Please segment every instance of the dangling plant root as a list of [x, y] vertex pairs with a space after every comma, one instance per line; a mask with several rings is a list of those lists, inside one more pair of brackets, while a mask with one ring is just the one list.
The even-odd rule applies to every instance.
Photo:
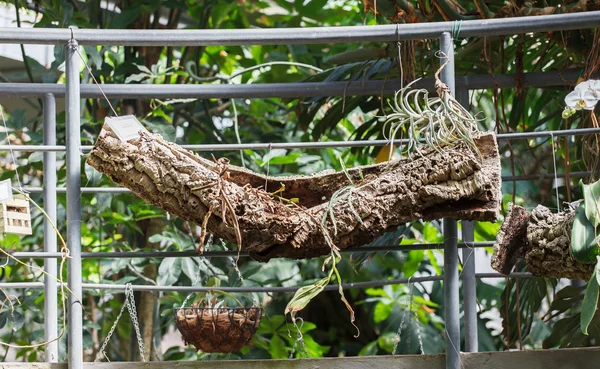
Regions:
[[[362, 225], [363, 222], [358, 213], [352, 206], [352, 191], [356, 188], [345, 168], [342, 161], [342, 166], [351, 184], [336, 191], [332, 196], [320, 222], [310, 213], [306, 213], [313, 222], [319, 224], [324, 238], [330, 249], [330, 254], [323, 263], [322, 268], [323, 272], [329, 263], [331, 266], [327, 276], [312, 285], [306, 286], [298, 289], [292, 299], [288, 303], [285, 310], [285, 314], [290, 313], [294, 326], [298, 329], [296, 318], [296, 313], [301, 310], [314, 298], [325, 289], [334, 275], [338, 283], [338, 290], [342, 301], [345, 305], [350, 314], [350, 322], [357, 330], [356, 338], [360, 335], [360, 331], [358, 327], [355, 323], [355, 313], [345, 296], [343, 289], [341, 277], [336, 267], [337, 263], [341, 261], [342, 257], [339, 249], [334, 243], [327, 226], [327, 219], [329, 218], [334, 230], [334, 237], [337, 233], [337, 228], [333, 209], [336, 203], [346, 200], [354, 215]], [[290, 203], [297, 207], [302, 210], [296, 203]]]
[[[415, 152], [422, 156], [419, 148], [424, 144], [440, 151], [442, 146], [453, 146], [460, 142], [465, 142], [479, 155], [473, 136], [478, 133], [478, 120], [453, 97], [448, 86], [439, 79], [439, 75], [445, 64], [435, 73], [435, 86], [438, 97], [430, 97], [427, 89], [412, 89], [411, 86], [419, 80], [416, 80], [396, 92], [392, 101], [389, 105], [393, 113], [389, 114], [384, 125], [384, 133], [391, 144], [399, 135], [408, 139], [407, 144], [401, 147], [401, 152], [410, 158]], [[390, 150], [390, 160], [394, 151]]]

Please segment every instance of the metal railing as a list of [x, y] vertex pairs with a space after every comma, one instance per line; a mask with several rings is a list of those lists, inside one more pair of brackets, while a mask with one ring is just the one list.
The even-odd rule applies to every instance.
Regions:
[[[430, 38], [439, 38], [441, 48], [451, 63], [443, 72], [442, 77], [463, 104], [468, 103], [468, 89], [513, 88], [515, 75], [455, 77], [453, 65], [453, 41], [451, 35], [455, 22], [421, 24], [348, 27], [230, 30], [166, 30], [158, 31], [126, 30], [74, 30], [74, 40], [69, 29], [0, 29], [0, 43], [45, 44], [66, 44], [66, 85], [0, 83], [0, 98], [44, 97], [44, 144], [40, 146], [31, 145], [13, 146], [14, 150], [44, 152], [44, 187], [31, 189], [36, 192], [43, 191], [45, 211], [56, 222], [56, 193], [67, 192], [67, 240], [70, 252], [68, 285], [75, 295], [69, 297], [68, 326], [68, 362], [71, 369], [82, 369], [82, 308], [78, 301], [84, 289], [125, 290], [125, 285], [82, 283], [81, 259], [89, 258], [190, 257], [192, 253], [152, 252], [121, 252], [81, 253], [81, 193], [122, 192], [127, 191], [119, 188], [80, 188], [81, 154], [91, 149], [80, 144], [80, 98], [85, 97], [100, 97], [100, 92], [93, 85], [80, 85], [79, 62], [76, 49], [79, 45], [118, 45], [171, 46], [291, 44], [346, 42], [381, 42]], [[424, 281], [444, 280], [446, 336], [446, 368], [460, 369], [459, 344], [460, 340], [459, 279], [463, 279], [466, 340], [466, 351], [477, 351], [477, 309], [475, 297], [475, 278], [505, 278], [497, 273], [475, 274], [473, 247], [489, 247], [492, 243], [473, 243], [473, 224], [462, 222], [462, 243], [458, 243], [457, 221], [443, 220], [444, 244], [366, 247], [345, 251], [354, 252], [404, 251], [433, 248], [444, 248], [444, 275], [392, 280], [345, 283], [343, 288], [359, 288]], [[344, 82], [239, 85], [144, 85], [144, 89], [129, 85], [104, 85], [103, 90], [111, 98], [157, 98], [162, 96], [200, 98], [224, 98], [243, 97], [247, 98], [361, 95], [391, 93], [400, 86], [398, 81], [367, 81], [348, 85]], [[461, 37], [474, 37], [593, 28], [600, 24], [600, 11], [582, 13], [461, 22]], [[236, 150], [243, 149], [350, 147], [381, 146], [390, 142], [381, 140], [359, 141], [295, 143], [263, 143], [232, 145], [189, 145], [183, 146], [195, 150]], [[15, 283], [0, 283], [0, 288], [45, 288], [45, 338], [49, 340], [57, 337], [57, 282], [48, 277], [43, 282]], [[580, 71], [569, 70], [564, 72], [543, 72], [525, 74], [523, 87], [537, 87], [573, 85]], [[57, 251], [56, 237], [44, 237], [44, 252], [14, 252], [14, 256], [20, 258], [44, 258], [46, 273], [57, 275], [57, 259], [64, 255]], [[599, 133], [599, 129], [575, 129], [560, 131], [504, 134], [497, 137], [501, 140], [541, 138]], [[56, 143], [55, 97], [66, 97], [66, 145]], [[67, 171], [66, 188], [56, 188], [56, 154], [66, 150]], [[205, 287], [137, 285], [133, 290], [194, 292], [207, 291]], [[232, 292], [294, 292], [298, 287], [276, 287], [240, 287], [220, 288]], [[57, 361], [57, 343], [46, 346], [47, 361]], [[553, 177], [546, 173], [505, 178], [511, 180]], [[458, 274], [458, 248], [463, 248], [463, 275]], [[206, 252], [204, 256], [229, 256], [234, 252]], [[49, 221], [45, 220], [44, 235], [53, 234]], [[510, 277], [523, 278], [532, 277], [527, 273], [514, 273]], [[431, 88], [431, 80], [422, 80], [420, 86]], [[7, 150], [8, 146], [0, 146], [0, 150]]]

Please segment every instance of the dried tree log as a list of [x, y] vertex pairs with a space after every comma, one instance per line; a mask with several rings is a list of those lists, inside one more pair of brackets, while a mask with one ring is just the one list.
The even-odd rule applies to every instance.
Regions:
[[[109, 176], [114, 182], [128, 188], [144, 200], [186, 220], [202, 225], [207, 213], [212, 210], [205, 225], [208, 232], [233, 242], [240, 239], [242, 246], [255, 259], [265, 261], [275, 257], [308, 258], [328, 254], [331, 249], [324, 237], [328, 234], [339, 249], [366, 244], [385, 231], [394, 229], [399, 225], [418, 219], [428, 220], [442, 218], [488, 221], [495, 221], [498, 215], [500, 192], [500, 165], [496, 140], [494, 134], [483, 134], [475, 140], [479, 154], [463, 143], [438, 151], [427, 148], [410, 160], [403, 160], [348, 170], [354, 186], [348, 189], [348, 196], [330, 205], [329, 200], [336, 191], [351, 184], [345, 173], [322, 172], [311, 176], [265, 177], [220, 161], [211, 162], [157, 136], [143, 133], [139, 139], [123, 142], [105, 125], [87, 161], [93, 167]], [[298, 205], [287, 203], [263, 190], [266, 183], [268, 191], [279, 189], [281, 182], [285, 184], [284, 198], [299, 198]]]
[[553, 213], [546, 207], [539, 205], [530, 213], [520, 206], [512, 206], [498, 234], [492, 258], [492, 268], [505, 275], [510, 273], [519, 258], [526, 262], [527, 270], [537, 277], [556, 278], [564, 278], [580, 280], [588, 280], [593, 272], [594, 263], [581, 263], [572, 256], [570, 249], [570, 235], [576, 208], [580, 205], [576, 203], [567, 207], [565, 211], [557, 213]]

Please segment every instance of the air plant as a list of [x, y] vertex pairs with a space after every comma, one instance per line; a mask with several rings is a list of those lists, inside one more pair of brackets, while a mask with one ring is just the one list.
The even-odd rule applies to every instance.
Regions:
[[[398, 135], [407, 139], [407, 144], [401, 147], [401, 152], [409, 157], [415, 152], [421, 155], [419, 148], [423, 143], [440, 151], [443, 146], [452, 146], [459, 142], [466, 142], [475, 152], [479, 152], [473, 139], [473, 135], [478, 132], [478, 120], [468, 111], [452, 96], [448, 86], [439, 80], [437, 72], [435, 85], [438, 97], [431, 97], [426, 89], [414, 89], [410, 88], [418, 81], [417, 79], [395, 93], [393, 100], [389, 105], [393, 112], [386, 116], [386, 121], [384, 127], [384, 132], [391, 145]], [[393, 153], [390, 149], [390, 159]]]

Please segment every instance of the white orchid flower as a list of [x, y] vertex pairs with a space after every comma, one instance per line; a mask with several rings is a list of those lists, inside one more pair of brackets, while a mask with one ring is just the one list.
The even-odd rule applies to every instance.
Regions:
[[[600, 81], [589, 80], [581, 83], [576, 86], [574, 90], [565, 97], [565, 102], [568, 107], [572, 110], [593, 110], [595, 106], [600, 98], [599, 94], [595, 91], [600, 91]], [[593, 90], [592, 87], [598, 87], [598, 90]]]
[[600, 100], [600, 80], [591, 80], [587, 81], [589, 86], [589, 90], [592, 91], [593, 95], [595, 96], [597, 100]]

